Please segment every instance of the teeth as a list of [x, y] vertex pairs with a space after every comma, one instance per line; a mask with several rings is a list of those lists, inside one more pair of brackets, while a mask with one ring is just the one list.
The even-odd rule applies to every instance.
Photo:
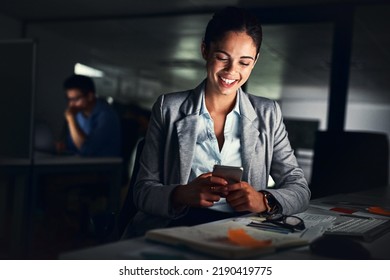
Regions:
[[232, 80], [221, 77], [221, 78], [225, 83], [230, 84], [236, 81], [234, 80]]

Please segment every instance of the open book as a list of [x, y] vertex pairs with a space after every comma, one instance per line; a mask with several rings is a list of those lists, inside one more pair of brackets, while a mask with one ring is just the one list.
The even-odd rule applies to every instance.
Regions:
[[[159, 242], [170, 245], [188, 248], [199, 252], [208, 254], [217, 257], [225, 259], [236, 259], [251, 258], [256, 256], [273, 252], [278, 249], [297, 246], [307, 245], [308, 242], [295, 236], [291, 236], [287, 234], [275, 233], [261, 230], [249, 227], [239, 222], [231, 221], [225, 222], [211, 223], [188, 227], [175, 227], [151, 230], [146, 233], [146, 239]], [[241, 237], [251, 241], [249, 246], [241, 245], [233, 240]], [[230, 235], [234, 231], [239, 235]]]

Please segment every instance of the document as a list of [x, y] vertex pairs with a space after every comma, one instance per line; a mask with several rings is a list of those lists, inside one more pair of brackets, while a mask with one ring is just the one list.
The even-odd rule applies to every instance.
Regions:
[[377, 218], [390, 218], [390, 209], [383, 207], [379, 205], [345, 201], [327, 201], [325, 202], [321, 202], [311, 203], [311, 207], [332, 211], [338, 213], [348, 214], [352, 214], [366, 217]]
[[151, 230], [146, 233], [146, 239], [159, 242], [170, 245], [187, 248], [198, 252], [207, 254], [216, 257], [226, 259], [235, 259], [250, 258], [265, 254], [271, 253], [279, 249], [283, 248], [308, 245], [307, 241], [298, 237], [251, 228], [238, 221], [230, 220], [225, 222], [211, 223], [187, 227], [175, 227]]
[[306, 240], [311, 243], [313, 241], [317, 238], [323, 235], [323, 234], [333, 223], [336, 219], [336, 216], [327, 215], [319, 214], [315, 214], [311, 213], [304, 212], [295, 215], [299, 217], [304, 221], [306, 228], [305, 230], [299, 233], [300, 232], [292, 234], [295, 235], [299, 235], [299, 237]]

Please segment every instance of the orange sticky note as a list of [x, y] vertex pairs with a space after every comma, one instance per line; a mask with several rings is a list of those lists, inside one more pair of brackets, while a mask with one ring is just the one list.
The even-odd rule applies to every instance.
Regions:
[[247, 232], [243, 229], [229, 229], [228, 232], [228, 240], [237, 245], [238, 245], [251, 248], [265, 247], [271, 245], [272, 241], [273, 240], [258, 240], [247, 234]]
[[390, 216], [390, 211], [387, 210], [381, 207], [376, 206], [372, 206], [367, 209], [370, 213], [377, 214], [381, 215]]

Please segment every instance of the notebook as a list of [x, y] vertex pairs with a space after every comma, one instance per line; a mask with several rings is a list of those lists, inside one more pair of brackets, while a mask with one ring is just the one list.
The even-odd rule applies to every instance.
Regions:
[[[204, 224], [188, 227], [175, 227], [151, 230], [146, 233], [145, 239], [178, 247], [183, 247], [188, 249], [220, 258], [227, 259], [236, 259], [249, 258], [264, 254], [275, 252], [277, 249], [292, 247], [308, 245], [307, 241], [294, 236], [255, 229], [231, 220], [225, 222]], [[262, 242], [264, 242], [264, 246], [261, 246]]]

